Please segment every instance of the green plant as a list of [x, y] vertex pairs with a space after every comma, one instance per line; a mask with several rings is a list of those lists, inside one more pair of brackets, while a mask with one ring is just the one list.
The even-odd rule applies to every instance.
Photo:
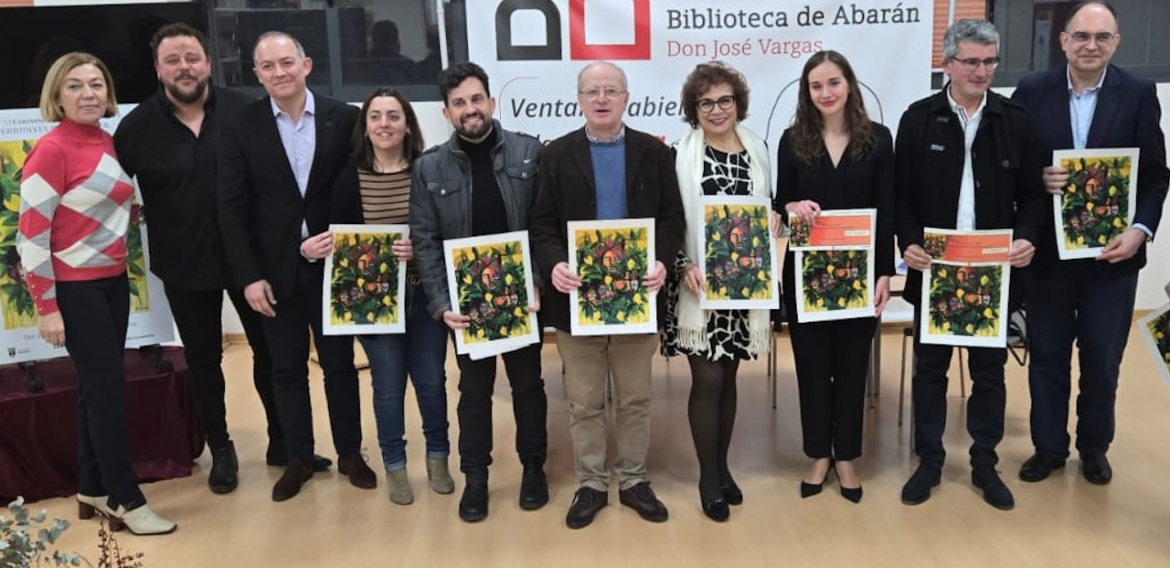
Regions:
[[66, 553], [52, 548], [71, 524], [67, 521], [58, 518], [48, 522], [45, 509], [33, 514], [26, 508], [22, 497], [19, 497], [8, 505], [8, 511], [12, 517], [0, 516], [0, 568], [23, 568], [48, 565], [59, 566], [80, 566], [83, 560], [78, 554]]

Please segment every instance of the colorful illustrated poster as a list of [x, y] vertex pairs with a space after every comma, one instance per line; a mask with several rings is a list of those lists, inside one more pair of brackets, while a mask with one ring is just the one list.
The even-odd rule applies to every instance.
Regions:
[[873, 246], [876, 222], [876, 209], [829, 210], [822, 211], [813, 224], [809, 224], [805, 218], [798, 215], [790, 214], [788, 220], [790, 231], [788, 246], [791, 250], [842, 250], [868, 248]]
[[924, 275], [920, 303], [923, 310], [919, 332], [922, 343], [974, 347], [1006, 347], [1010, 269], [1008, 261], [1012, 238], [1012, 230], [974, 231], [961, 231], [927, 228], [924, 233], [924, 250], [934, 258], [929, 269]]
[[3, 315], [3, 329], [36, 328], [38, 323], [34, 301], [25, 284], [19, 255], [16, 248], [20, 208], [20, 174], [24, 161], [36, 140], [17, 140], [13, 141], [0, 141], [0, 188], [2, 200], [0, 204], [0, 311]]
[[581, 281], [581, 287], [570, 294], [571, 319], [570, 328], [571, 334], [576, 336], [655, 333], [657, 329], [656, 294], [642, 286], [642, 280], [655, 264], [654, 219], [623, 219], [602, 221], [568, 221], [569, 267]]
[[127, 262], [128, 283], [130, 291], [130, 313], [148, 313], [151, 307], [150, 290], [147, 274], [146, 253], [144, 246], [144, 224], [141, 213], [141, 197], [136, 190], [131, 207], [131, 215], [127, 233]]
[[405, 333], [405, 265], [393, 254], [392, 245], [396, 240], [409, 238], [409, 227], [405, 225], [356, 225], [334, 224], [329, 229], [333, 234], [333, 253], [325, 259], [324, 273], [328, 276], [328, 285], [322, 289], [323, 335], [346, 335]]
[[540, 341], [540, 331], [535, 313], [527, 311], [534, 293], [528, 235], [527, 230], [444, 241], [444, 245], [451, 304], [457, 312], [470, 318], [470, 327], [455, 334], [456, 352], [480, 359], [508, 352]]
[[[20, 205], [20, 184], [25, 160], [40, 137], [56, 126], [42, 120], [38, 109], [0, 110], [0, 347], [0, 365], [68, 356], [64, 348], [54, 348], [40, 338], [37, 328], [37, 316], [31, 295], [24, 284], [19, 255], [16, 246]], [[129, 318], [126, 341], [127, 348], [175, 341], [172, 319], [162, 282], [149, 271], [149, 243], [144, 221], [139, 214], [141, 197], [136, 190], [127, 237], [127, 270], [131, 292]], [[102, 120], [102, 128], [112, 133], [121, 117], [131, 110], [135, 105], [119, 105], [119, 116]]]
[[1138, 148], [1063, 150], [1053, 152], [1053, 165], [1067, 168], [1069, 172], [1069, 183], [1063, 195], [1053, 197], [1053, 212], [1060, 260], [1095, 258], [1113, 238], [1127, 231], [1132, 223], [1136, 205], [1137, 166], [1140, 152]]
[[1138, 324], [1147, 347], [1154, 358], [1163, 382], [1170, 388], [1170, 303], [1167, 303], [1138, 320]]
[[873, 301], [875, 285], [873, 249], [876, 221], [876, 209], [824, 210], [810, 226], [803, 217], [790, 215], [788, 222], [792, 234], [788, 244], [794, 251], [797, 316], [800, 323], [871, 317], [876, 313]]
[[705, 293], [700, 299], [700, 306], [705, 309], [774, 309], [779, 302], [777, 250], [769, 228], [771, 201], [766, 198], [738, 197], [710, 197], [701, 199], [702, 225], [691, 230], [701, 230], [699, 242], [705, 243], [705, 253], [695, 261], [705, 279]]

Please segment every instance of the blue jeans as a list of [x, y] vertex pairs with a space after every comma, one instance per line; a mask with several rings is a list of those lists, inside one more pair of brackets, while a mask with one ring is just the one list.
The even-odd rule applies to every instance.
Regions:
[[392, 471], [406, 468], [404, 399], [408, 372], [414, 387], [422, 421], [428, 458], [446, 458], [450, 451], [448, 432], [445, 362], [448, 334], [444, 324], [431, 318], [426, 309], [427, 298], [420, 285], [408, 285], [406, 291], [406, 334], [357, 335], [369, 360], [373, 386], [373, 402], [379, 442], [386, 471]]

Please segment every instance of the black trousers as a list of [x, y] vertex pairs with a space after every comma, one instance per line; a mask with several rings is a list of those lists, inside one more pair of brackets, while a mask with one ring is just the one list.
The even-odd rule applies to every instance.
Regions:
[[115, 509], [120, 506], [131, 509], [146, 502], [133, 469], [127, 423], [126, 378], [124, 368], [124, 350], [129, 314], [129, 286], [125, 273], [115, 278], [73, 282], [58, 281], [56, 285], [58, 306], [65, 326], [66, 348], [74, 364], [77, 377], [77, 415], [79, 471], [79, 493], [90, 496], [108, 495], [108, 505]]
[[[171, 310], [182, 341], [196, 408], [209, 446], [213, 448], [225, 445], [230, 439], [226, 421], [225, 394], [225, 379], [222, 369], [222, 303], [224, 290], [187, 290], [168, 284], [165, 289]], [[272, 381], [272, 362], [264, 337], [260, 315], [250, 308], [241, 290], [228, 289], [227, 293], [240, 318], [253, 355], [252, 379], [266, 414], [270, 445], [284, 445], [283, 436], [277, 412]]]
[[[497, 357], [491, 357], [475, 361], [464, 355], [457, 355], [457, 362], [461, 373], [459, 383], [460, 397], [457, 408], [460, 430], [458, 443], [461, 461], [461, 470], [470, 481], [486, 481], [493, 447], [492, 400], [497, 368]], [[526, 465], [542, 466], [547, 456], [547, 400], [541, 373], [541, 344], [537, 343], [500, 356], [503, 360], [512, 391], [512, 404], [516, 427], [515, 446], [521, 462]]]
[[326, 336], [322, 334], [322, 308], [323, 264], [300, 261], [297, 287], [292, 294], [275, 305], [275, 317], [263, 319], [263, 328], [273, 363], [273, 381], [276, 404], [290, 462], [310, 463], [314, 450], [313, 420], [308, 381], [309, 342], [311, 329], [319, 361], [324, 373], [324, 384], [334, 446], [339, 455], [351, 455], [360, 452], [361, 436], [360, 403], [357, 372], [353, 362], [353, 336]]
[[1072, 377], [1071, 368], [1074, 339], [1078, 349], [1079, 376], [1076, 403], [1076, 449], [1082, 453], [1106, 453], [1113, 441], [1115, 429], [1115, 404], [1121, 364], [1129, 335], [1138, 279], [1137, 273], [1118, 276], [1100, 272], [1092, 262], [1076, 261], [1043, 270], [1035, 268], [1029, 270], [1029, 289], [1035, 292], [1028, 297], [1028, 327], [1032, 360], [1029, 369], [1031, 404], [1030, 422], [1033, 443], [1037, 451], [1059, 457], [1068, 456], [1070, 441], [1068, 424]]
[[833, 457], [844, 462], [861, 457], [865, 390], [868, 365], [876, 322], [875, 317], [823, 322], [797, 323], [793, 314], [790, 327], [799, 393], [804, 452], [809, 457], [815, 459]]
[[[970, 451], [971, 467], [993, 466], [999, 462], [995, 449], [1003, 437], [1006, 394], [1003, 369], [1007, 359], [1007, 350], [1003, 348], [973, 348], [968, 348], [968, 369], [974, 384], [967, 402], [967, 429], [973, 441]], [[946, 397], [948, 381], [947, 373], [955, 347], [944, 345], [921, 344], [917, 333], [915, 339], [915, 368], [912, 381], [913, 417], [915, 428], [915, 449], [922, 462], [942, 466], [945, 456], [942, 438], [945, 430], [947, 409]], [[915, 330], [920, 329], [920, 309], [915, 309]]]

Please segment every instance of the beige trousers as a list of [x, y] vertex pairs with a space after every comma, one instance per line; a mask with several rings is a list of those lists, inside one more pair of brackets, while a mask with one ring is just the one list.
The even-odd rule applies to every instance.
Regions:
[[622, 491], [646, 480], [646, 461], [649, 447], [651, 370], [651, 359], [658, 345], [658, 336], [654, 334], [599, 336], [574, 336], [562, 331], [557, 331], [558, 350], [565, 366], [565, 389], [570, 411], [570, 429], [575, 455], [575, 470], [582, 486], [603, 492], [608, 490], [610, 475], [606, 465], [607, 449], [606, 381], [612, 373], [617, 447], [617, 456], [612, 467]]

